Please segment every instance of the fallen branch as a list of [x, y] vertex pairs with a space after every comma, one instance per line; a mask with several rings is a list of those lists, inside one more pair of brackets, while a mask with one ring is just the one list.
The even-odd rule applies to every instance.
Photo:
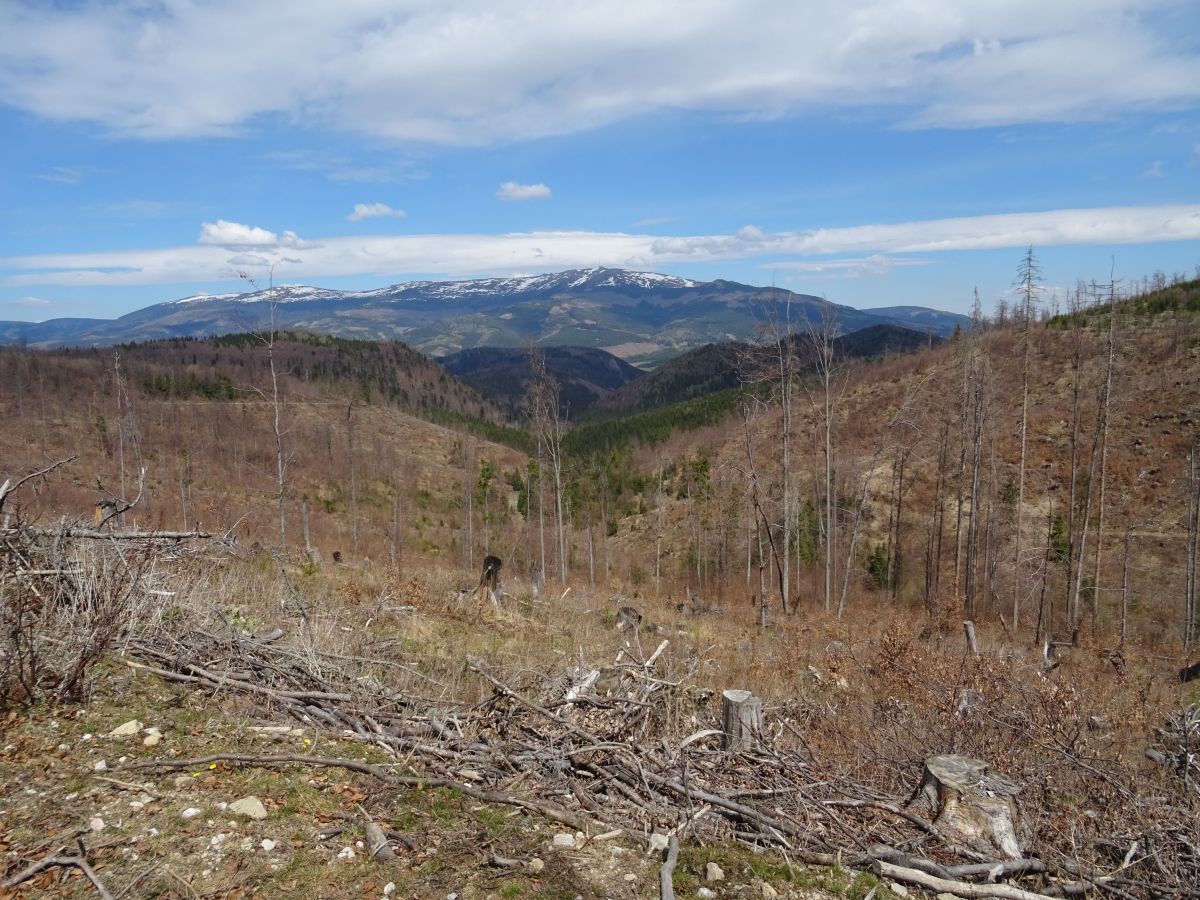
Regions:
[[870, 864], [871, 871], [878, 877], [884, 877], [926, 888], [932, 891], [949, 893], [962, 898], [1002, 898], [1002, 900], [1049, 900], [1048, 895], [1033, 892], [1005, 884], [977, 884], [940, 878], [918, 870], [901, 867], [879, 860], [873, 860]]
[[58, 866], [77, 868], [87, 877], [103, 900], [114, 900], [113, 895], [107, 890], [92, 867], [82, 856], [70, 855], [63, 855], [60, 850], [32, 864], [11, 878], [0, 884], [0, 889], [13, 889], [46, 869]]

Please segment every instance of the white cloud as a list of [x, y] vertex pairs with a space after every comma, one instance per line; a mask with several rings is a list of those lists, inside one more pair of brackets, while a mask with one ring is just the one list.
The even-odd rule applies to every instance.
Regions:
[[552, 195], [550, 188], [543, 183], [527, 184], [522, 184], [510, 181], [503, 182], [495, 195], [500, 199], [506, 201], [520, 201], [542, 199], [549, 199]]
[[51, 183], [67, 185], [76, 185], [81, 183], [83, 179], [83, 173], [79, 168], [65, 167], [54, 167], [48, 172], [37, 175], [38, 179]]
[[1153, 160], [1141, 174], [1141, 177], [1157, 179], [1165, 176], [1164, 163], [1160, 160]]
[[378, 217], [386, 217], [405, 218], [406, 212], [402, 209], [396, 209], [382, 202], [368, 204], [356, 203], [351, 213], [346, 216], [347, 220], [355, 222]]
[[[245, 244], [263, 230], [228, 222], [212, 224], [214, 237], [243, 239], [241, 246], [203, 240], [192, 246], [157, 249], [53, 254], [0, 258], [4, 284], [122, 285], [206, 282], [238, 274], [228, 249], [244, 249], [274, 266], [277, 279], [300, 280], [305, 278], [368, 275], [382, 278], [416, 272], [454, 276], [522, 271], [546, 271], [595, 265], [652, 269], [672, 263], [759, 259], [781, 268], [820, 264], [830, 267], [857, 265], [860, 270], [887, 265], [882, 254], [911, 254], [1034, 246], [1131, 244], [1200, 239], [1200, 204], [1059, 210], [774, 233], [749, 225], [730, 235], [680, 235], [667, 237], [615, 232], [552, 231], [500, 234], [425, 234], [393, 236], [330, 237], [313, 243], [288, 232], [271, 243]], [[862, 259], [822, 259], [839, 254], [868, 254]], [[302, 259], [286, 252], [293, 248], [304, 248]]]
[[216, 223], [202, 222], [198, 243], [230, 247], [245, 247], [274, 245], [279, 242], [278, 236], [273, 232], [260, 228], [219, 219]]
[[818, 275], [831, 275], [850, 278], [885, 275], [898, 267], [907, 267], [929, 265], [933, 261], [928, 259], [898, 258], [877, 253], [867, 257], [812, 260], [791, 260], [762, 265], [762, 268], [781, 269]]
[[29, 307], [42, 307], [51, 305], [51, 301], [49, 300], [33, 296], [26, 296], [12, 302], [12, 304]]
[[226, 261], [230, 266], [239, 267], [269, 267], [272, 263], [271, 259], [260, 254], [244, 253], [231, 257]]
[[155, 138], [230, 134], [276, 113], [297, 122], [401, 141], [472, 144], [575, 132], [658, 111], [689, 109], [758, 117], [834, 108], [892, 110], [893, 117], [921, 126], [969, 127], [988, 124], [1109, 118], [1159, 108], [1190, 110], [1200, 99], [1196, 44], [1171, 30], [1194, 14], [1194, 0], [1028, 0], [798, 3], [793, 0], [696, 0], [683, 16], [674, 0], [596, 0], [587, 4], [520, 2], [496, 5], [476, 0], [357, 0], [340, 4], [295, 0], [284, 17], [274, 4], [223, 0], [196, 3], [115, 0], [84, 4], [0, 3], [0, 102], [48, 119], [92, 121], [121, 134]]

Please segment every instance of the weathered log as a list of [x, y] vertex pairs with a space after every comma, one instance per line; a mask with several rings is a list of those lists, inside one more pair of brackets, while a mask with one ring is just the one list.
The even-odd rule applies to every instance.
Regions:
[[742, 751], [756, 749], [760, 746], [760, 737], [763, 725], [762, 701], [748, 691], [731, 689], [722, 692], [722, 730], [725, 736], [724, 748], [729, 751]]
[[383, 829], [373, 821], [362, 806], [358, 804], [357, 808], [360, 815], [366, 843], [370, 859], [381, 863], [394, 861], [398, 858], [391, 848]]
[[922, 780], [907, 806], [924, 806], [933, 815], [933, 824], [945, 838], [980, 852], [999, 855], [1006, 859], [1019, 859], [1022, 855], [1017, 833], [1017, 813], [1015, 799], [1018, 789], [1012, 782], [991, 772], [984, 761], [956, 755], [935, 756], [926, 760]]
[[660, 900], [674, 900], [675, 896], [673, 888], [673, 874], [677, 863], [679, 852], [679, 840], [677, 834], [670, 834], [667, 853], [663, 864], [660, 869]]

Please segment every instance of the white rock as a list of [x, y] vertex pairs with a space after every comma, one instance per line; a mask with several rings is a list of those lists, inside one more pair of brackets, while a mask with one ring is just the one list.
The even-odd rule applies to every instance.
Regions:
[[900, 897], [907, 897], [909, 893], [908, 888], [904, 885], [898, 882], [889, 882], [887, 886], [890, 891]]
[[697, 896], [705, 900], [709, 900], [718, 896], [716, 892], [706, 887], [700, 887], [697, 892]]
[[761, 882], [761, 896], [766, 900], [777, 897], [778, 893], [771, 885], [765, 882]]
[[151, 728], [145, 737], [144, 737], [142, 742], [145, 747], [153, 747], [158, 745], [162, 739], [162, 734], [157, 728]]
[[261, 849], [266, 852], [272, 852], [277, 845], [276, 841], [269, 839], [263, 839], [260, 844]]
[[535, 874], [543, 871], [545, 865], [542, 859], [535, 857], [528, 862], [527, 867], [528, 871]]
[[660, 853], [668, 848], [669, 842], [669, 838], [665, 835], [657, 833], [653, 833], [650, 837], [647, 852], [648, 856], [656, 853]]
[[107, 771], [108, 767], [105, 760], [100, 760], [95, 763], [93, 767], [94, 771], [99, 772]]
[[633, 882], [639, 879], [637, 875], [633, 873], [626, 873], [623, 877], [626, 882]]
[[70, 749], [70, 745], [64, 743], [60, 743], [57, 748], [60, 751], [66, 751]]
[[383, 893], [385, 897], [391, 897], [395, 893], [396, 887], [395, 882], [389, 882], [384, 886]]
[[552, 846], [557, 849], [574, 849], [576, 846], [576, 840], [574, 835], [566, 833], [556, 833], [553, 837], [552, 842]]
[[226, 811], [230, 805], [226, 802], [222, 801], [217, 804], [217, 808], [221, 811]]
[[128, 737], [138, 734], [143, 728], [142, 723], [138, 720], [134, 719], [128, 721], [117, 727], [108, 733], [108, 737]]
[[219, 849], [224, 844], [228, 837], [228, 835], [224, 833], [218, 833], [210, 838], [210, 847], [214, 849]]
[[228, 810], [235, 814], [242, 815], [255, 820], [261, 820], [267, 818], [268, 813], [261, 801], [255, 796], [249, 796], [235, 801], [228, 806]]
[[129, 807], [133, 810], [138, 810], [142, 809], [146, 805], [141, 801], [139, 800], [129, 801]]
[[351, 861], [355, 859], [356, 853], [352, 847], [347, 846], [337, 853], [337, 859], [344, 861]]
[[81, 738], [81, 742], [89, 742], [93, 739], [93, 735], [90, 733], [85, 733]]
[[719, 864], [709, 861], [706, 866], [705, 879], [709, 882], [716, 882], [724, 880], [725, 875]]
[[100, 816], [94, 816], [89, 819], [89, 827], [91, 831], [99, 832], [105, 828], [105, 822]]
[[192, 819], [199, 815], [201, 812], [200, 808], [191, 807], [184, 809], [181, 813], [181, 817], [185, 819]]

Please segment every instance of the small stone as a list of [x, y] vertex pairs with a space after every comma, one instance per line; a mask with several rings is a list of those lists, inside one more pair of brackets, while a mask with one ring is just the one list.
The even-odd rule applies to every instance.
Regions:
[[765, 881], [760, 881], [756, 879], [758, 887], [759, 887], [760, 895], [764, 900], [768, 900], [779, 896], [775, 888]]
[[262, 850], [269, 853], [273, 851], [277, 845], [276, 841], [269, 839], [265, 839], [261, 841], [260, 846]]
[[226, 802], [222, 801], [217, 804], [218, 810], [222, 811], [226, 811], [230, 805]]
[[388, 882], [383, 889], [383, 893], [385, 897], [390, 897], [394, 894], [396, 890], [396, 886], [394, 882]]
[[235, 801], [228, 806], [228, 810], [232, 813], [245, 816], [255, 820], [261, 820], [267, 818], [268, 813], [261, 801], [255, 796], [249, 796]]
[[181, 813], [181, 817], [185, 819], [192, 819], [199, 815], [201, 812], [200, 808], [191, 807], [184, 809]]
[[343, 861], [353, 861], [356, 856], [355, 850], [352, 847], [348, 846], [339, 851], [336, 858]]
[[133, 810], [139, 810], [144, 808], [145, 804], [139, 800], [129, 801], [129, 807]]
[[888, 882], [887, 888], [894, 894], [900, 897], [907, 897], [909, 893], [908, 888], [904, 885], [898, 882]]
[[85, 733], [81, 738], [81, 742], [90, 742], [94, 736], [90, 733]]
[[93, 767], [94, 771], [99, 772], [107, 771], [108, 767], [105, 760], [100, 760], [95, 763]]
[[89, 819], [89, 830], [97, 832], [102, 831], [105, 827], [105, 822], [100, 816], [94, 816]]
[[566, 833], [556, 833], [553, 837], [552, 842], [552, 846], [557, 849], [574, 849], [576, 845], [576, 840], [574, 835]]
[[936, 900], [961, 900], [958, 896], [954, 894], [946, 892], [941, 892], [936, 895]]
[[657, 833], [652, 833], [649, 839], [647, 854], [652, 855], [667, 850], [669, 843], [669, 838], [665, 835]]
[[633, 882], [637, 880], [638, 876], [633, 873], [626, 873], [623, 877], [626, 882]]
[[173, 780], [173, 786], [178, 789], [188, 786], [192, 781], [192, 776], [186, 775], [178, 775]]
[[158, 745], [162, 739], [162, 733], [156, 728], [151, 728], [143, 739], [142, 743], [146, 747], [153, 747]]
[[706, 900], [711, 900], [718, 896], [716, 892], [706, 887], [700, 887], [697, 892], [697, 896]]
[[718, 864], [710, 861], [706, 864], [705, 880], [709, 882], [716, 882], [724, 880], [725, 876], [724, 872]]
[[544, 860], [534, 857], [527, 863], [527, 868], [530, 873], [535, 874], [542, 872], [545, 866]]
[[70, 745], [64, 743], [60, 743], [57, 747], [58, 750], [64, 752], [70, 750]]
[[135, 735], [141, 731], [143, 727], [140, 721], [134, 719], [128, 721], [117, 727], [108, 733], [108, 737], [127, 737]]

